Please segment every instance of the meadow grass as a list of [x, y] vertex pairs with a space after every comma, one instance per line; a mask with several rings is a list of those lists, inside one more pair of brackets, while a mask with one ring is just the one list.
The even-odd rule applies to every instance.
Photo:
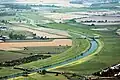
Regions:
[[104, 42], [104, 46], [103, 48], [98, 54], [94, 55], [94, 59], [93, 57], [92, 59], [81, 64], [78, 64], [73, 66], [63, 67], [56, 70], [65, 71], [70, 71], [82, 74], [91, 74], [100, 70], [108, 67], [118, 63], [120, 62], [120, 52], [119, 54], [120, 48], [120, 38], [118, 38], [118, 37], [115, 33], [114, 31], [110, 32], [98, 32], [98, 34], [102, 35], [101, 41], [102, 40]]
[[36, 61], [29, 63], [21, 65], [20, 66], [28, 68], [36, 68], [45, 66], [50, 65], [57, 63], [62, 62], [66, 60], [74, 57], [80, 54], [81, 54], [81, 52], [85, 50], [87, 47], [88, 49], [89, 44], [89, 41], [85, 39], [74, 39], [73, 42], [73, 44], [71, 48], [64, 52], [57, 55], [53, 56], [50, 58], [43, 60]]
[[36, 54], [46, 54], [50, 55], [55, 54], [53, 55], [57, 54], [56, 55], [61, 53], [69, 49], [71, 47], [69, 46], [42, 46], [38, 47], [27, 47], [27, 50], [14, 51], [12, 52], [16, 52], [26, 54], [33, 54], [31, 55]]
[[47, 74], [43, 75], [36, 73], [36, 74], [28, 76], [29, 77], [23, 77], [15, 79], [11, 79], [14, 80], [69, 80], [67, 78], [62, 75], [55, 76], [55, 74]]
[[0, 77], [3, 76], [9, 75], [21, 72], [20, 70], [16, 70], [10, 67], [2, 67], [4, 68], [0, 69]]

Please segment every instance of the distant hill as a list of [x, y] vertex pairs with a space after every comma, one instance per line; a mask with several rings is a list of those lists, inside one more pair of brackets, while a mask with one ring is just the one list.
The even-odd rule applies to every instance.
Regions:
[[0, 0], [0, 2], [15, 2], [17, 0]]
[[80, 4], [84, 3], [82, 4], [87, 3], [93, 3], [91, 4], [98, 3], [107, 3], [116, 2], [120, 2], [120, 0], [0, 0], [0, 4], [2, 2], [19, 2], [24, 1], [22, 2], [26, 1], [24, 2], [31, 2], [29, 1], [36, 2], [36, 1], [39, 2], [52, 3], [64, 3], [62, 4], [67, 3]]
[[71, 1], [70, 2], [70, 3], [75, 4], [82, 4], [84, 2], [81, 0], [73, 0]]
[[70, 0], [71, 3], [83, 3], [83, 4], [87, 2], [88, 3], [107, 3], [116, 2], [120, 2], [120, 0]]

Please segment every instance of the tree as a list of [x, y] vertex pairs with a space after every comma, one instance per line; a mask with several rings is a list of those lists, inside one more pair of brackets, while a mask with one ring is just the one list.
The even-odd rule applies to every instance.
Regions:
[[40, 39], [44, 39], [42, 35]]
[[9, 35], [9, 38], [12, 39], [18, 39], [22, 40], [26, 38], [26, 36], [21, 34], [13, 34], [12, 31]]
[[33, 33], [33, 37], [36, 37], [36, 33]]
[[42, 73], [40, 74], [45, 75], [47, 71], [45, 69], [40, 72]]
[[107, 20], [104, 21], [107, 22]]
[[20, 40], [24, 40], [26, 37], [27, 36], [21, 34], [19, 35], [18, 36]]
[[4, 38], [3, 36], [3, 41], [6, 42], [5, 36]]
[[6, 24], [7, 22], [7, 20], [2, 20], [1, 22]]
[[9, 35], [9, 38], [13, 39], [13, 34], [12, 31]]
[[57, 72], [55, 76], [58, 76], [58, 74]]
[[95, 26], [95, 24], [91, 24], [91, 26]]
[[71, 21], [69, 22], [76, 23], [76, 20], [74, 19], [72, 19], [68, 21]]

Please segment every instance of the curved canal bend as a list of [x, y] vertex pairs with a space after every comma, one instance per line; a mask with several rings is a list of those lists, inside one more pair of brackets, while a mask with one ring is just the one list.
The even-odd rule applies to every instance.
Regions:
[[[42, 70], [47, 69], [45, 70], [49, 69], [54, 68], [58, 66], [60, 66], [73, 62], [83, 58], [91, 54], [96, 50], [97, 50], [98, 46], [98, 42], [95, 40], [91, 39], [90, 41], [90, 45], [89, 49], [82, 53], [83, 55], [80, 54], [73, 58], [67, 60], [63, 62], [58, 63], [44, 67], [36, 69], [34, 69], [30, 71], [29, 71], [28, 75], [29, 74]], [[27, 73], [23, 72], [20, 72], [22, 73], [18, 73], [6, 76], [3, 76], [2, 79], [8, 79], [22, 76]]]

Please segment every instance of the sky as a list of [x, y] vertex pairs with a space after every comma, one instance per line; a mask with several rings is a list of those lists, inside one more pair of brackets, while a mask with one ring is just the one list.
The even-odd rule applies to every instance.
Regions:
[[50, 3], [66, 3], [70, 0], [16, 0], [19, 2], [37, 2]]
[[17, 2], [15, 1], [20, 2], [32, 2], [37, 3], [41, 2], [46, 3], [63, 3], [64, 4], [69, 2], [71, 0], [0, 0], [0, 2]]

